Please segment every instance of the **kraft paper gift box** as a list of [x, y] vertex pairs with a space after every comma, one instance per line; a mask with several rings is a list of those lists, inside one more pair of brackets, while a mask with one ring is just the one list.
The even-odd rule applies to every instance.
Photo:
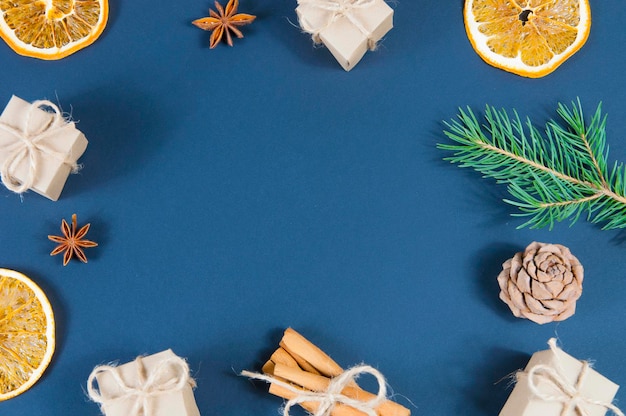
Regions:
[[[189, 369], [185, 361], [169, 349], [162, 352], [148, 356], [140, 357], [134, 361], [117, 367], [109, 366], [100, 366], [95, 368], [88, 381], [89, 396], [96, 402], [100, 404], [102, 412], [107, 416], [200, 416], [192, 390], [196, 383], [189, 376]], [[96, 380], [98, 389], [93, 386]]]
[[[14, 186], [29, 184], [30, 189], [54, 201], [58, 200], [69, 174], [78, 167], [76, 162], [86, 149], [88, 142], [83, 133], [78, 130], [73, 122], [69, 122], [63, 119], [59, 109], [48, 101], [42, 101], [43, 106], [51, 108], [56, 112], [51, 113], [38, 107], [36, 101], [35, 106], [13, 95], [0, 117], [0, 167], [6, 164]], [[30, 152], [36, 152], [36, 165], [33, 170], [31, 155], [25, 140], [31, 141], [32, 146]], [[11, 190], [20, 193], [27, 189], [11, 189], [7, 183], [10, 178], [3, 177], [3, 181]]]
[[523, 372], [517, 373], [517, 382], [511, 394], [500, 413], [499, 416], [604, 416], [607, 410], [611, 410], [618, 414], [623, 414], [611, 403], [619, 386], [592, 369], [587, 362], [578, 360], [564, 352], [556, 346], [556, 340], [552, 338], [549, 342], [550, 349], [537, 352], [533, 355]]
[[296, 11], [301, 28], [306, 32], [312, 34], [313, 40], [317, 43], [323, 43], [346, 71], [350, 71], [361, 59], [368, 49], [374, 49], [377, 43], [393, 26], [393, 9], [382, 0], [298, 0]]

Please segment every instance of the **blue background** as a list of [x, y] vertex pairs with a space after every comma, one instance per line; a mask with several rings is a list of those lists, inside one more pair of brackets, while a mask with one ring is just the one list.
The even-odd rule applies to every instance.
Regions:
[[[607, 130], [611, 160], [626, 161], [624, 25], [626, 10], [620, 0], [592, 1], [593, 28], [585, 46], [551, 75], [533, 81], [487, 66], [472, 49], [463, 28], [462, 1], [402, 1], [394, 3], [395, 25], [375, 52], [370, 52], [347, 74], [325, 48], [317, 48], [296, 27], [295, 0], [241, 0], [240, 11], [259, 16], [232, 48], [222, 44], [209, 51], [209, 35], [189, 23], [207, 14], [211, 1], [110, 0], [110, 20], [97, 43], [61, 61], [47, 62], [19, 56], [0, 44], [0, 99], [7, 103], [12, 93], [28, 100], [51, 99], [70, 112], [90, 141], [80, 174], [71, 176], [58, 203], [30, 192], [21, 197], [0, 188], [0, 262], [3, 267], [19, 270], [38, 282], [48, 294], [57, 318], [57, 350], [49, 370], [31, 390], [0, 405], [1, 415], [99, 415], [99, 408], [85, 394], [87, 378], [95, 365], [170, 348], [188, 360], [198, 384], [195, 395], [202, 415], [275, 415], [282, 401], [235, 374], [242, 369], [258, 370], [277, 344], [284, 328], [292, 325], [346, 367], [364, 361], [382, 370], [400, 401], [416, 415], [497, 415], [510, 391], [505, 376], [524, 365], [532, 352], [546, 348], [547, 339], [558, 335], [566, 351], [580, 359], [594, 358], [598, 370], [619, 384], [626, 384], [624, 232], [606, 231], [582, 221], [572, 226], [561, 223], [552, 230], [515, 229], [523, 222], [510, 216], [514, 209], [504, 204], [505, 188], [441, 160], [446, 154], [435, 146], [444, 141], [442, 121], [455, 118], [458, 106], [515, 108], [539, 124], [554, 116], [557, 103], [580, 98], [589, 115], [600, 100], [609, 116]], [[503, 262], [532, 241], [566, 244], [585, 266], [585, 289], [575, 316], [561, 323], [542, 326], [514, 318], [498, 297], [497, 275]], [[79, 224], [92, 223], [88, 236], [100, 245], [87, 251], [89, 264], [74, 261], [64, 268], [61, 258], [47, 255], [55, 246], [45, 236], [58, 233], [61, 218], [68, 220], [77, 212]]]

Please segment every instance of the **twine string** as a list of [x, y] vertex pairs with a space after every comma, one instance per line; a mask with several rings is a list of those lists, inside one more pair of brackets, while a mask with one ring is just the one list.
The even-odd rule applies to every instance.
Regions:
[[[282, 387], [295, 394], [295, 397], [287, 401], [283, 409], [283, 416], [290, 416], [290, 410], [292, 406], [301, 404], [305, 402], [317, 402], [319, 405], [313, 416], [329, 416], [334, 407], [339, 404], [346, 405], [364, 413], [369, 416], [377, 416], [376, 408], [387, 400], [387, 392], [386, 381], [382, 373], [370, 366], [366, 365], [359, 365], [351, 368], [345, 371], [340, 375], [331, 379], [328, 388], [324, 391], [305, 391], [274, 377], [262, 374], [245, 371], [241, 372], [242, 376], [260, 380]], [[363, 374], [369, 374], [375, 377], [378, 383], [378, 392], [372, 400], [366, 401], [362, 401], [345, 396], [342, 392], [345, 388], [355, 381], [356, 378]]]
[[[195, 381], [190, 377], [188, 364], [181, 357], [172, 357], [159, 362], [147, 378], [143, 357], [137, 357], [134, 362], [137, 372], [137, 381], [136, 386], [129, 385], [122, 378], [118, 367], [106, 365], [96, 367], [88, 378], [88, 394], [93, 401], [101, 405], [108, 403], [130, 399], [134, 401], [128, 416], [149, 416], [153, 414], [152, 399], [164, 394], [180, 391], [188, 384], [194, 388]], [[120, 394], [114, 397], [108, 398], [103, 397], [100, 390], [95, 388], [96, 377], [103, 373], [109, 373], [120, 389]], [[170, 370], [174, 370], [167, 380], [163, 380], [163, 376], [167, 375]]]
[[[0, 148], [3, 151], [9, 154], [0, 168], [1, 180], [8, 189], [16, 193], [22, 193], [32, 187], [37, 176], [40, 166], [40, 156], [44, 154], [70, 166], [73, 173], [79, 169], [78, 163], [70, 158], [70, 154], [56, 151], [46, 143], [46, 139], [57, 134], [62, 130], [72, 126], [63, 118], [61, 110], [53, 103], [47, 100], [38, 100], [31, 104], [22, 122], [21, 128], [16, 128], [0, 121], [0, 129], [14, 137], [16, 140]], [[35, 113], [46, 107], [52, 110], [50, 114], [52, 118], [49, 123], [44, 124], [33, 130], [31, 121]], [[28, 160], [28, 174], [22, 182], [15, 177], [16, 169], [24, 160]]]
[[323, 26], [316, 28], [313, 27], [306, 22], [301, 22], [304, 31], [311, 34], [312, 38], [315, 43], [322, 43], [320, 35], [322, 31], [330, 26], [341, 17], [348, 19], [361, 33], [367, 37], [368, 41], [368, 47], [371, 51], [376, 49], [376, 41], [371, 38], [371, 33], [354, 14], [354, 10], [370, 7], [374, 4], [375, 0], [298, 0], [298, 5], [304, 5], [330, 12], [330, 16]]
[[[581, 361], [583, 366], [578, 376], [575, 384], [570, 383], [563, 375], [559, 365], [555, 368], [550, 366], [541, 364], [533, 366], [528, 372], [528, 385], [530, 390], [533, 395], [541, 400], [549, 402], [557, 402], [563, 404], [561, 416], [568, 416], [573, 409], [580, 416], [588, 416], [589, 414], [586, 408], [589, 404], [599, 406], [611, 411], [616, 415], [621, 416], [625, 414], [616, 406], [609, 402], [595, 400], [582, 394], [580, 390], [583, 382], [588, 373], [590, 366], [587, 361]], [[548, 384], [553, 388], [556, 393], [552, 394], [547, 393], [538, 387], [540, 383]], [[552, 351], [558, 359], [556, 341], [553, 337], [548, 343]]]

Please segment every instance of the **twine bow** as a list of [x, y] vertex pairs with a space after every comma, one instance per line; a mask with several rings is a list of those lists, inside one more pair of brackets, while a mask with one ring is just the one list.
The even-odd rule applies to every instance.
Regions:
[[[251, 378], [265, 381], [269, 383], [276, 384], [297, 395], [286, 403], [283, 410], [283, 416], [290, 416], [290, 407], [306, 402], [316, 402], [320, 404], [313, 416], [329, 416], [334, 407], [338, 404], [342, 404], [353, 408], [364, 413], [369, 416], [377, 416], [376, 408], [387, 399], [387, 394], [386, 381], [382, 373], [370, 366], [364, 365], [359, 365], [351, 368], [345, 371], [339, 376], [332, 378], [326, 391], [314, 392], [304, 391], [273, 377], [261, 374], [244, 371], [240, 374]], [[378, 383], [379, 389], [376, 397], [369, 401], [362, 401], [350, 398], [342, 394], [342, 391], [353, 382], [360, 374], [369, 374], [375, 377]]]
[[[586, 405], [596, 405], [611, 411], [616, 415], [620, 416], [624, 416], [620, 409], [611, 403], [597, 400], [584, 396], [581, 392], [581, 387], [590, 367], [588, 361], [580, 361], [583, 365], [575, 384], [570, 383], [559, 370], [553, 367], [541, 364], [532, 367], [527, 373], [528, 379], [528, 386], [533, 395], [541, 400], [551, 402], [557, 402], [563, 404], [561, 416], [568, 416], [572, 410], [577, 412], [581, 416], [589, 416]], [[549, 394], [538, 387], [540, 382], [547, 383], [555, 389], [556, 394]], [[552, 351], [556, 354], [558, 349], [556, 345], [556, 339], [552, 338], [548, 343]]]
[[371, 38], [371, 32], [363, 26], [361, 22], [354, 14], [354, 10], [371, 7], [375, 2], [375, 0], [298, 0], [298, 4], [307, 6], [325, 11], [330, 12], [329, 18], [323, 26], [318, 28], [312, 27], [305, 19], [301, 19], [302, 29], [306, 32], [312, 34], [312, 38], [315, 43], [322, 43], [320, 36], [321, 31], [328, 27], [341, 17], [345, 17], [363, 34], [368, 38], [368, 48], [373, 51], [376, 47], [376, 41]]
[[[137, 357], [134, 363], [137, 369], [137, 381], [136, 386], [130, 386], [123, 380], [117, 367], [113, 366], [99, 366], [94, 369], [88, 379], [88, 394], [93, 401], [101, 405], [106, 403], [130, 399], [134, 401], [133, 407], [127, 416], [149, 416], [153, 414], [152, 399], [158, 396], [182, 390], [188, 384], [194, 387], [195, 383], [189, 374], [189, 368], [185, 360], [179, 357], [171, 357], [160, 362], [146, 379], [146, 373], [142, 357]], [[119, 387], [121, 393], [117, 396], [109, 398], [104, 398], [99, 390], [94, 387], [96, 376], [103, 373], [109, 373]], [[173, 373], [167, 380], [162, 380], [163, 376], [173, 369]]]
[[[0, 128], [17, 139], [10, 144], [0, 147], [2, 151], [9, 153], [0, 170], [1, 180], [8, 189], [16, 193], [22, 193], [31, 188], [37, 176], [41, 153], [50, 156], [71, 167], [73, 173], [80, 169], [75, 160], [71, 160], [69, 155], [55, 150], [45, 143], [45, 139], [56, 134], [60, 131], [73, 126], [63, 118], [62, 113], [56, 105], [47, 100], [39, 100], [32, 103], [23, 121], [21, 129], [15, 128], [5, 123], [0, 122]], [[33, 131], [31, 124], [31, 117], [43, 107], [52, 109], [52, 120]], [[28, 176], [22, 181], [16, 179], [14, 173], [19, 164], [25, 160], [29, 161]]]

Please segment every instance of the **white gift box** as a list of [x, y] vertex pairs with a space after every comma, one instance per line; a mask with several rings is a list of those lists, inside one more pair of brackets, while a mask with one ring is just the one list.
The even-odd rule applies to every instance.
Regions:
[[350, 71], [361, 59], [368, 49], [373, 49], [378, 41], [393, 27], [393, 9], [382, 0], [298, 0], [296, 11], [301, 28], [306, 32], [312, 34], [314, 41], [323, 43], [346, 71]]
[[612, 403], [619, 386], [592, 369], [587, 362], [578, 360], [564, 352], [556, 346], [556, 340], [552, 338], [549, 342], [550, 349], [537, 352], [532, 356], [524, 371], [517, 374], [517, 383], [499, 415], [504, 416], [578, 416], [582, 414], [589, 416], [603, 416], [609, 408], [617, 414], [622, 414]]
[[[30, 189], [54, 201], [58, 200], [70, 172], [77, 167], [76, 162], [86, 149], [88, 142], [83, 133], [76, 129], [75, 124], [64, 120], [58, 109], [50, 102], [41, 102], [44, 106], [51, 107], [56, 113], [51, 113], [38, 107], [37, 103], [32, 104], [13, 95], [0, 117], [0, 166], [6, 167], [11, 178], [2, 177], [4, 183], [8, 180], [17, 185], [30, 184]], [[36, 152], [35, 156], [29, 153]]]
[[[193, 379], [189, 378], [189, 370], [185, 361], [169, 349], [153, 355], [141, 357], [134, 361], [117, 367], [106, 366], [96, 367], [89, 378], [88, 387], [90, 397], [101, 405], [102, 412], [107, 416], [200, 416], [195, 400], [192, 389], [195, 385]], [[98, 391], [93, 387], [94, 377], [97, 382]]]

